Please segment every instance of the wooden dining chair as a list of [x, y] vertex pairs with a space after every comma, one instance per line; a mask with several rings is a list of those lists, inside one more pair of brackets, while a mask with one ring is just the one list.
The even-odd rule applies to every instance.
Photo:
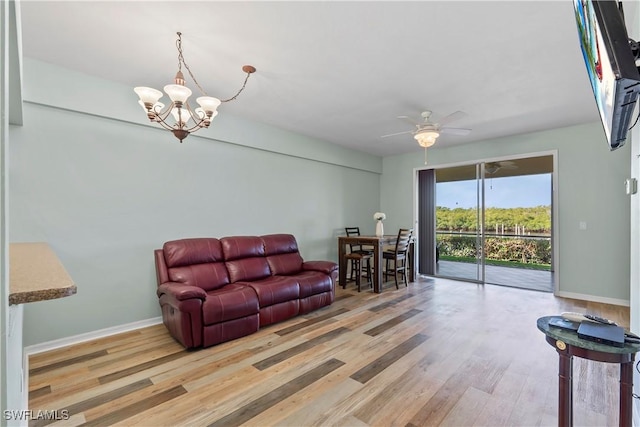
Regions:
[[[365, 247], [359, 244], [349, 244], [349, 254], [361, 254], [365, 256], [360, 259], [356, 260], [357, 257], [346, 257], [350, 262], [351, 272], [350, 276], [350, 280], [354, 280], [354, 276], [356, 272], [361, 270], [363, 266], [356, 266], [356, 262], [360, 262], [362, 265], [362, 261], [366, 261], [366, 266], [365, 264], [366, 271], [370, 276], [371, 272], [371, 261], [373, 254], [373, 248]], [[360, 236], [360, 232], [359, 227], [345, 227], [345, 232], [348, 237], [356, 236]]]
[[384, 274], [386, 281], [390, 273], [394, 275], [396, 288], [399, 289], [398, 280], [398, 273], [402, 274], [404, 280], [405, 286], [408, 286], [407, 274], [408, 251], [413, 231], [413, 229], [400, 229], [398, 235], [394, 251], [384, 251], [383, 256], [386, 266]]
[[[345, 254], [345, 259], [351, 261], [351, 266], [352, 278], [355, 272], [355, 278], [356, 286], [359, 293], [361, 291], [362, 273], [363, 264], [366, 269], [365, 271], [366, 275], [365, 276], [367, 281], [366, 284], [372, 287], [373, 283], [372, 279], [371, 260], [373, 256], [373, 253], [363, 253], [356, 252]], [[343, 283], [343, 289], [346, 288], [346, 283]]]

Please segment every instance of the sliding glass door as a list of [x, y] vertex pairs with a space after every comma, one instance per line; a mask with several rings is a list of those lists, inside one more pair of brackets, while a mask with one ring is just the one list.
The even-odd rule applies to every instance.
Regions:
[[552, 292], [554, 288], [552, 234], [553, 154], [544, 156], [489, 162], [479, 162], [472, 164], [419, 171], [418, 178], [419, 258], [419, 273], [473, 282], [504, 285]]
[[484, 282], [483, 241], [483, 190], [482, 163], [435, 170], [436, 192], [435, 202], [436, 208], [436, 223], [435, 230], [437, 253], [437, 262], [436, 275], [446, 277], [477, 282]]

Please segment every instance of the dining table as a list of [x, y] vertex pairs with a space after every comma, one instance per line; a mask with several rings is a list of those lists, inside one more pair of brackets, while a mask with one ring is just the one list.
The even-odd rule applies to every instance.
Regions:
[[[361, 235], [359, 236], [338, 236], [339, 283], [337, 283], [345, 288], [347, 281], [347, 260], [344, 255], [348, 253], [347, 249], [348, 245], [360, 245], [363, 247], [373, 247], [373, 291], [381, 294], [383, 286], [383, 248], [386, 246], [395, 246], [397, 239], [397, 235], [385, 235], [381, 236], [369, 235]], [[413, 282], [416, 278], [416, 274], [414, 266], [415, 252], [414, 238], [411, 239], [407, 255], [407, 267], [408, 281]]]

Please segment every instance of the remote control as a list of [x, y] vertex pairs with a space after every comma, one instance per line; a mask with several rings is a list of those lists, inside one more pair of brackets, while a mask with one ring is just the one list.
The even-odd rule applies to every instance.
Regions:
[[578, 322], [589, 321], [589, 322], [605, 324], [617, 326], [616, 323], [608, 319], [603, 318], [590, 314], [586, 314], [574, 312], [565, 312], [561, 314], [561, 317], [567, 320]]
[[602, 318], [594, 315], [588, 314], [583, 315], [589, 320], [592, 320], [599, 323], [617, 326], [618, 325], [614, 322], [608, 319]]
[[567, 320], [580, 323], [580, 322], [588, 320], [585, 316], [584, 314], [575, 312], [562, 312], [561, 317]]

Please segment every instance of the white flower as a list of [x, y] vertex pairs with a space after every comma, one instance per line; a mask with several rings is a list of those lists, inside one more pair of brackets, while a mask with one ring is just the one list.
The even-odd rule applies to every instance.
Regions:
[[386, 214], [385, 214], [381, 212], [375, 212], [373, 216], [374, 220], [381, 221], [386, 219]]

